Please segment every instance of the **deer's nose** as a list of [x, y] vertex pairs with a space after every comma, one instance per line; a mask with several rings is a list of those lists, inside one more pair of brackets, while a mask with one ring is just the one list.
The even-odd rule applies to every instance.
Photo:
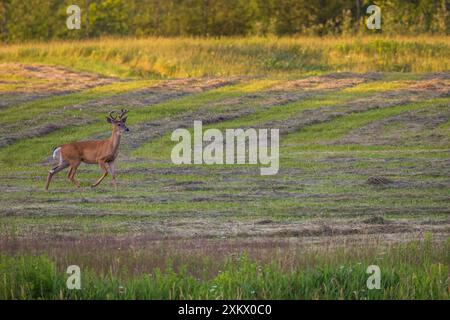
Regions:
[[129, 128], [125, 128], [127, 129], [124, 131], [129, 132], [130, 131]]

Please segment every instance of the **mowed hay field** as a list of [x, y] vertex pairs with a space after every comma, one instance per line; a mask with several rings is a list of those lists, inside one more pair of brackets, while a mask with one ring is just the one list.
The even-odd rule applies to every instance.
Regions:
[[[114, 39], [1, 46], [0, 59], [0, 299], [191, 299], [449, 299], [450, 205], [450, 39], [443, 37], [391, 38], [371, 37], [367, 38], [231, 39]], [[202, 120], [205, 128], [280, 128], [280, 170], [276, 176], [260, 176], [260, 165], [173, 165], [170, 158], [172, 148], [171, 133], [178, 128], [192, 128], [194, 120]], [[106, 113], [123, 108], [130, 110], [127, 125], [132, 131], [122, 137], [118, 162], [118, 189], [110, 185], [110, 176], [96, 189], [88, 187], [102, 174], [97, 166], [81, 165], [76, 176], [83, 186], [78, 190], [67, 180], [65, 171], [55, 176], [48, 192], [43, 191], [48, 170], [56, 163], [51, 156], [54, 147], [75, 140], [107, 138], [110, 134]], [[82, 290], [66, 289], [66, 267], [78, 264], [82, 273]], [[381, 270], [381, 289], [368, 290], [366, 268], [377, 264]]]

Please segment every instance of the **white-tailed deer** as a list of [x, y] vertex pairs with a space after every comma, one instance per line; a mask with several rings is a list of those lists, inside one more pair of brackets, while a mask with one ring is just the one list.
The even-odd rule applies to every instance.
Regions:
[[70, 166], [67, 178], [78, 187], [80, 187], [79, 182], [75, 180], [76, 171], [81, 162], [89, 164], [98, 164], [104, 173], [91, 187], [95, 187], [100, 184], [103, 179], [111, 172], [113, 185], [117, 186], [114, 162], [118, 154], [118, 148], [120, 143], [121, 133], [130, 131], [125, 124], [127, 117], [125, 116], [128, 110], [122, 109], [120, 115], [114, 115], [115, 111], [110, 112], [106, 121], [112, 125], [112, 133], [111, 137], [105, 140], [84, 141], [71, 143], [62, 145], [56, 148], [53, 153], [53, 159], [59, 157], [59, 164], [50, 170], [47, 179], [45, 189], [48, 190], [51, 179], [57, 173]]

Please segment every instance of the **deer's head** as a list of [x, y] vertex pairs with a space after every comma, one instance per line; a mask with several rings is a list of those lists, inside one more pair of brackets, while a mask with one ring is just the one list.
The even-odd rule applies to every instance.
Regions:
[[128, 132], [130, 131], [128, 127], [126, 127], [126, 122], [127, 118], [126, 113], [128, 113], [128, 110], [124, 109], [122, 109], [119, 115], [114, 111], [110, 112], [107, 118], [107, 122], [111, 124], [113, 126], [113, 130], [115, 130], [120, 134], [124, 132]]

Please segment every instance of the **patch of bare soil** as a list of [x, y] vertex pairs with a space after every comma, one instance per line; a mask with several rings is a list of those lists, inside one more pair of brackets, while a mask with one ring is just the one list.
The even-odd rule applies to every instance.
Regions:
[[376, 185], [374, 186], [381, 185], [385, 185], [392, 184], [393, 182], [393, 181], [384, 177], [376, 176], [374, 177], [369, 177], [367, 181], [368, 184], [371, 185]]
[[446, 72], [431, 72], [433, 73], [428, 73], [422, 76], [422, 79], [437, 79], [450, 80], [450, 73]]
[[[11, 86], [13, 90], [0, 92], [0, 108], [14, 105], [45, 97], [73, 92], [118, 81], [117, 79], [84, 72], [75, 72], [62, 67], [43, 65], [26, 65], [18, 63], [4, 63], [0, 65], [0, 75], [1, 83]], [[9, 75], [7, 77], [1, 75]]]
[[325, 75], [308, 77], [303, 79], [289, 81], [280, 85], [273, 87], [272, 90], [276, 91], [305, 90], [331, 90], [348, 88], [362, 83], [368, 81], [374, 81], [382, 78], [382, 73], [371, 73], [361, 74], [345, 72], [340, 73], [333, 73]]

